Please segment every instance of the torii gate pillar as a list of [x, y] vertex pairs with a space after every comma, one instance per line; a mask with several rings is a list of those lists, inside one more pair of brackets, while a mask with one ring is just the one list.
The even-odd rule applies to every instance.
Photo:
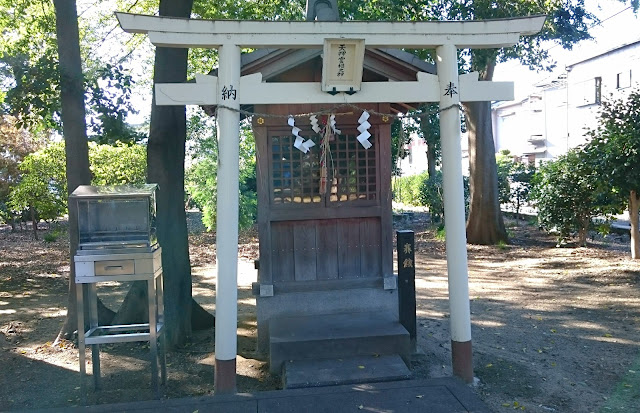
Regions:
[[[218, 258], [216, 284], [216, 315], [214, 393], [236, 393], [236, 359], [237, 347], [235, 338], [237, 334], [237, 263], [238, 247], [237, 242], [217, 242], [217, 254]], [[218, 158], [217, 187], [217, 216], [216, 223], [218, 240], [238, 240], [239, 205], [238, 201], [239, 181], [239, 116], [240, 100], [228, 100], [225, 107], [219, 107], [217, 120], [218, 128], [217, 133], [219, 154]], [[218, 97], [222, 92], [221, 88], [225, 85], [238, 85], [240, 80], [241, 66], [241, 50], [236, 44], [226, 44], [219, 47], [219, 61], [224, 62], [219, 68]]]
[[454, 375], [461, 378], [466, 382], [473, 382], [473, 373], [469, 295], [467, 262], [465, 218], [461, 152], [461, 129], [459, 108], [460, 94], [452, 87], [459, 84], [456, 46], [450, 44], [436, 47], [436, 63], [440, 90], [445, 92], [440, 99], [440, 128], [443, 175], [444, 206], [446, 213], [446, 242], [450, 315], [452, 362]]

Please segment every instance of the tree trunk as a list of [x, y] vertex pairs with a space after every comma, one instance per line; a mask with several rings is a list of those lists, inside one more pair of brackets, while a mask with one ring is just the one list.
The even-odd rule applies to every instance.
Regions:
[[[191, 334], [192, 309], [194, 305], [191, 288], [192, 282], [189, 254], [188, 236], [186, 223], [184, 181], [184, 164], [186, 133], [186, 112], [184, 106], [157, 106], [154, 98], [152, 106], [149, 137], [147, 151], [147, 182], [159, 184], [157, 203], [157, 232], [159, 244], [162, 248], [162, 259], [164, 279], [165, 331], [167, 338], [167, 344], [170, 348], [183, 343]], [[154, 83], [181, 83], [186, 81], [188, 49], [168, 48], [157, 47], [154, 68]], [[146, 308], [142, 308], [146, 302], [146, 285], [137, 282], [129, 291], [121, 309], [117, 315], [115, 320], [137, 320], [148, 317]], [[168, 16], [189, 18], [194, 0], [160, 0], [159, 12], [160, 16]], [[203, 310], [197, 313], [203, 320], [199, 322], [210, 327], [214, 325], [214, 316]]]
[[465, 104], [469, 146], [470, 174], [470, 200], [469, 215], [467, 223], [467, 242], [474, 244], [490, 245], [498, 243], [499, 241], [508, 242], [508, 239], [499, 202], [498, 193], [497, 167], [495, 157], [495, 148], [493, 139], [491, 119], [491, 102], [469, 102]]
[[636, 191], [631, 191], [629, 199], [629, 213], [631, 228], [630, 227], [631, 249], [631, 259], [640, 259], [640, 246], [639, 219], [639, 215], [640, 199]]
[[[423, 138], [427, 146], [426, 154], [427, 156], [427, 171], [430, 178], [435, 176], [436, 172], [437, 155], [436, 144], [437, 146], [436, 140], [439, 140], [439, 123], [434, 120], [433, 115], [431, 115], [420, 122], [420, 126]], [[428, 110], [438, 107], [435, 105], [429, 105], [425, 108]]]
[[578, 245], [582, 247], [586, 247], [587, 245], [587, 240], [588, 232], [590, 224], [590, 217], [585, 217], [581, 219], [580, 220], [581, 225], [578, 234]]
[[[80, 53], [76, 4], [75, 0], [54, 0], [54, 4], [56, 16], [56, 32], [58, 44], [61, 97], [61, 117], [65, 142], [66, 174], [69, 194], [75, 190], [79, 185], [90, 184], [91, 176], [89, 167], [88, 146], [86, 131], [83, 76]], [[77, 312], [74, 256], [78, 246], [77, 211], [69, 204], [70, 267], [67, 316], [56, 340], [65, 339], [70, 339], [77, 327]], [[113, 313], [100, 302], [98, 302], [100, 323], [108, 322]]]
[[29, 208], [32, 224], [32, 228], [34, 236], [34, 238], [37, 242], [38, 238], [38, 229], [35, 209], [31, 205]]
[[[147, 323], [148, 319], [147, 290], [147, 282], [135, 282], [128, 292], [123, 304], [113, 319], [111, 324], [124, 324]], [[191, 299], [191, 330], [203, 330], [215, 326], [215, 317], [199, 305], [195, 300]]]
[[431, 145], [429, 145], [428, 144], [426, 153], [427, 157], [427, 167], [428, 175], [431, 179], [431, 177], [435, 177], [436, 171], [436, 152], [435, 148]]
[[115, 325], [119, 325], [145, 323], [149, 323], [148, 300], [148, 290], [146, 281], [137, 281], [132, 284], [121, 306], [111, 322]]

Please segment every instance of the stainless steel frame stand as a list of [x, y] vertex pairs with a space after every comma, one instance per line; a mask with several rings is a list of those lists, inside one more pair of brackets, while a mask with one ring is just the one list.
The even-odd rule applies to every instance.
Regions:
[[[85, 352], [86, 344], [92, 347], [92, 361], [95, 390], [100, 389], [100, 371], [99, 344], [145, 341], [149, 341], [151, 364], [151, 383], [157, 398], [161, 397], [158, 379], [158, 363], [160, 367], [161, 384], [166, 384], [166, 362], [164, 328], [163, 277], [160, 255], [162, 250], [159, 248], [152, 252], [142, 252], [117, 254], [76, 255], [74, 259], [76, 264], [76, 285], [79, 359], [80, 368], [81, 390], [84, 397], [86, 393], [85, 382], [86, 369]], [[97, 301], [97, 283], [110, 281], [127, 282], [146, 279], [148, 288], [149, 323], [121, 325], [100, 326], [98, 322]], [[85, 293], [89, 304], [89, 330], [84, 330], [84, 303]]]

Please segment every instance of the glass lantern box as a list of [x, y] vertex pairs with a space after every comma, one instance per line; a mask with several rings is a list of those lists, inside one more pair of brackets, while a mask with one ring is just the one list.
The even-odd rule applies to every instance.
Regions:
[[78, 253], [88, 249], [94, 254], [96, 250], [133, 249], [138, 251], [155, 249], [157, 245], [156, 228], [156, 198], [157, 184], [144, 184], [140, 185], [94, 186], [83, 185], [78, 187], [71, 195], [69, 199], [70, 203], [75, 203], [78, 213], [78, 226], [79, 240]]

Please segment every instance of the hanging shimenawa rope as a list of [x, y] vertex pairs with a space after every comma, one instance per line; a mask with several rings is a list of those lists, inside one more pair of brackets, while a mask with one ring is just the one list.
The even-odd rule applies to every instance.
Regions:
[[328, 172], [327, 162], [327, 158], [330, 153], [330, 149], [329, 142], [334, 140], [333, 129], [328, 121], [324, 128], [322, 141], [320, 147], [321, 147], [320, 168], [320, 179], [319, 192], [322, 196], [326, 193]]
[[344, 103], [329, 108], [316, 111], [295, 114], [279, 115], [274, 114], [249, 111], [230, 107], [223, 105], [217, 105], [213, 116], [217, 116], [217, 111], [222, 108], [250, 117], [256, 116], [261, 118], [282, 119], [287, 119], [291, 117], [298, 118], [308, 118], [313, 116], [332, 115], [338, 116], [347, 115], [352, 115], [354, 112], [340, 112], [349, 109], [359, 112], [367, 111], [370, 115], [385, 117], [391, 119], [407, 119], [414, 118], [419, 119], [437, 113], [441, 113], [454, 108], [458, 108], [464, 112], [464, 107], [458, 103], [448, 106], [428, 111], [422, 111], [419, 113], [411, 113], [407, 114], [397, 113], [388, 113], [380, 112], [367, 108], [363, 108], [353, 104]]

